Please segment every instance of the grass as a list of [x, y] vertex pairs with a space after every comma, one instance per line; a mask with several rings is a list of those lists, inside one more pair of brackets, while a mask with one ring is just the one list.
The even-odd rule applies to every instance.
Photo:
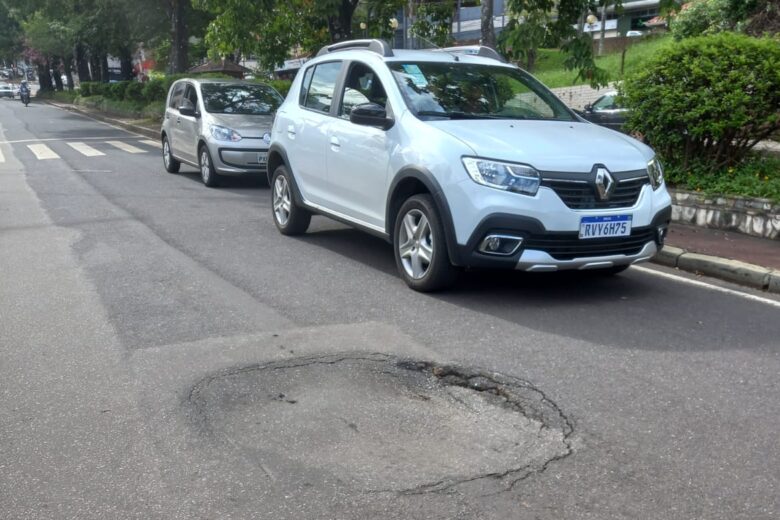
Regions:
[[[596, 58], [597, 65], [609, 73], [610, 81], [620, 81], [624, 75], [629, 74], [634, 70], [638, 69], [660, 49], [673, 43], [671, 36], [665, 35], [654, 37], [648, 37], [630, 45], [626, 52], [624, 74], [620, 70], [622, 52], [618, 51]], [[587, 84], [586, 80], [581, 79], [574, 81], [578, 72], [565, 69], [564, 62], [566, 55], [557, 49], [540, 49], [536, 66], [532, 73], [541, 81], [550, 88], [570, 86], [582, 84]]]
[[704, 193], [710, 195], [731, 195], [769, 199], [776, 203], [780, 203], [780, 158], [768, 155], [754, 154], [738, 165], [718, 172], [701, 171], [694, 168], [690, 171], [683, 171], [673, 166], [667, 167], [665, 174], [667, 181], [672, 186]]

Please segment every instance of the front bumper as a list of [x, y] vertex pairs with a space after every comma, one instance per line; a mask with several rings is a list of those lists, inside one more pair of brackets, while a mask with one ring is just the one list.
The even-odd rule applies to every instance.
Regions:
[[267, 167], [268, 147], [263, 147], [241, 148], [242, 147], [225, 146], [223, 142], [219, 145], [209, 143], [215, 168], [220, 175], [247, 175], [258, 174], [265, 175], [267, 171]]
[[[671, 219], [671, 206], [667, 206], [654, 215], [649, 225], [632, 229], [631, 236], [602, 239], [579, 240], [577, 232], [548, 231], [538, 219], [508, 214], [494, 214], [487, 217], [477, 226], [466, 245], [458, 245], [454, 262], [458, 265], [480, 268], [503, 268], [537, 272], [544, 271], [596, 269], [632, 264], [651, 260], [663, 246], [666, 230]], [[494, 255], [480, 251], [480, 246], [488, 235], [515, 236], [523, 239], [521, 246], [512, 255]]]

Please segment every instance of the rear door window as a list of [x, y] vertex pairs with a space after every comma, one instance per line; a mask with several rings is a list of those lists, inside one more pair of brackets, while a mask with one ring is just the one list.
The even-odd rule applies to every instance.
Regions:
[[306, 108], [325, 113], [329, 113], [333, 102], [336, 83], [338, 79], [342, 64], [341, 62], [328, 62], [316, 66], [307, 92], [304, 104]]

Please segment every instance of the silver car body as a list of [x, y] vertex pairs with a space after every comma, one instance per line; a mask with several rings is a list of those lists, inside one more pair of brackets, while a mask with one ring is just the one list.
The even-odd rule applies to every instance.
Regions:
[[[266, 174], [267, 156], [274, 114], [254, 115], [209, 112], [204, 102], [203, 85], [219, 85], [252, 87], [258, 84], [234, 80], [202, 79], [182, 79], [173, 83], [167, 96], [165, 114], [161, 129], [161, 136], [168, 139], [173, 157], [182, 162], [199, 168], [199, 150], [205, 145], [208, 149], [212, 164], [218, 175]], [[236, 140], [216, 138], [212, 129], [216, 127], [234, 131], [241, 138]], [[192, 103], [195, 109], [195, 115], [183, 115], [180, 109], [187, 99]], [[264, 85], [277, 96], [279, 105], [283, 99], [272, 87]]]
[[15, 94], [15, 92], [13, 86], [9, 84], [5, 83], [0, 83], [0, 97], [8, 97], [13, 98]]

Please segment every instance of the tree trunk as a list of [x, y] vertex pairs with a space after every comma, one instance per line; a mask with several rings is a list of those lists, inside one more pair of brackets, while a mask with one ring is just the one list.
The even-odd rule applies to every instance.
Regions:
[[121, 75], [121, 79], [127, 81], [133, 79], [133, 74], [132, 55], [129, 47], [124, 46], [119, 50], [120, 65]]
[[46, 61], [38, 64], [39, 90], [45, 92], [49, 92], [54, 90], [52, 84], [52, 80], [51, 75], [49, 71], [49, 63], [50, 62]]
[[494, 0], [481, 0], [481, 45], [496, 49], [496, 38], [494, 26]]
[[101, 81], [107, 84], [110, 80], [110, 76], [108, 64], [108, 58], [107, 54], [101, 54], [99, 63], [101, 74]]
[[533, 72], [537, 55], [537, 48], [531, 48], [527, 50], [526, 57], [526, 71]]
[[188, 47], [189, 43], [188, 39], [186, 19], [188, 0], [170, 0], [171, 43], [171, 47], [169, 67], [169, 72], [173, 74], [186, 72], [188, 66]]
[[342, 0], [338, 11], [338, 15], [328, 17], [328, 27], [332, 43], [348, 40], [352, 38], [352, 18], [359, 0]]
[[79, 83], [91, 81], [88, 58], [83, 45], [80, 43], [75, 46], [74, 53], [74, 59], [76, 63], [76, 67]]
[[52, 77], [56, 91], [63, 91], [64, 89], [61, 75], [60, 66], [61, 61], [59, 57], [54, 57], [51, 62], [51, 66], [53, 77]]
[[602, 0], [601, 11], [601, 21], [600, 36], [598, 48], [598, 57], [603, 55], [605, 32], [606, 20], [606, 12], [608, 0]]
[[72, 71], [73, 67], [72, 66], [73, 58], [71, 57], [63, 59], [64, 67], [64, 71], [66, 78], [66, 84], [69, 91], [73, 91], [75, 87]]
[[93, 54], [90, 58], [91, 76], [91, 80], [97, 82], [102, 82], [102, 68], [100, 64], [100, 59], [97, 54]]

